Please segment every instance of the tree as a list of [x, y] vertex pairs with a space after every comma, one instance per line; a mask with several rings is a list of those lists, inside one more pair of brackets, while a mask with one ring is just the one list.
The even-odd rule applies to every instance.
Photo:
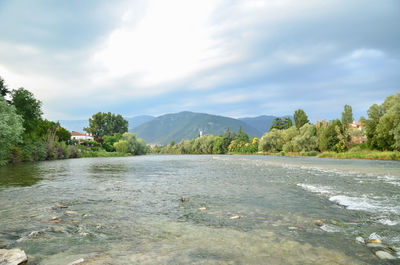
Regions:
[[299, 109], [295, 111], [293, 117], [294, 117], [295, 125], [299, 130], [304, 124], [309, 123], [308, 117], [307, 116], [303, 109]]
[[249, 137], [243, 130], [241, 125], [238, 132], [238, 133], [235, 138], [235, 140], [237, 140], [247, 142], [249, 141]]
[[28, 135], [30, 138], [35, 137], [35, 131], [38, 127], [39, 121], [40, 123], [42, 113], [41, 106], [41, 102], [34, 97], [33, 93], [21, 87], [19, 89], [11, 91], [11, 96], [12, 98], [11, 103], [15, 106], [17, 114], [23, 118], [23, 126], [25, 130], [25, 135]]
[[[319, 147], [320, 151], [343, 151], [342, 149], [344, 148], [345, 144], [343, 139], [343, 127], [340, 120], [336, 119], [329, 122], [326, 127], [321, 127], [320, 130], [319, 143]], [[342, 142], [340, 141], [343, 140]]]
[[368, 119], [364, 120], [368, 146], [373, 149], [386, 150], [400, 150], [400, 93], [389, 96], [385, 99], [384, 103], [380, 105], [375, 104], [370, 107], [367, 112], [368, 116]]
[[5, 83], [4, 78], [3, 80], [0, 76], [0, 94], [4, 99], [10, 91], [8, 89], [7, 85]]
[[114, 143], [113, 145], [116, 151], [120, 153], [127, 153], [128, 151], [128, 142], [125, 140], [119, 140], [119, 141]]
[[89, 127], [83, 129], [92, 135], [96, 138], [102, 137], [106, 135], [113, 135], [114, 133], [118, 133], [122, 134], [128, 131], [128, 121], [124, 119], [120, 114], [116, 115], [109, 112], [105, 113], [98, 112], [92, 116], [89, 120]]
[[344, 112], [342, 112], [342, 119], [341, 119], [343, 126], [347, 127], [352, 123], [354, 119], [353, 118], [352, 107], [349, 105], [345, 105], [344, 108]]
[[127, 151], [133, 155], [142, 155], [147, 153], [148, 151], [148, 149], [146, 143], [141, 139], [137, 139], [135, 134], [127, 132], [122, 135], [122, 140], [126, 141], [128, 146], [127, 147]]
[[298, 152], [306, 152], [313, 151], [317, 150], [318, 146], [318, 138], [316, 135], [316, 129], [314, 125], [310, 124], [306, 124], [301, 127], [299, 131], [299, 135], [293, 138], [293, 142], [294, 150]]
[[292, 126], [292, 122], [290, 118], [288, 117], [284, 117], [286, 118], [276, 118], [274, 119], [269, 131], [273, 130], [271, 129], [284, 130], [290, 128]]
[[23, 130], [24, 130], [23, 126], [23, 122], [22, 118], [18, 115], [14, 106], [10, 105], [2, 98], [0, 98], [0, 166], [7, 163], [10, 155], [10, 148], [14, 145], [19, 143], [22, 139]]
[[282, 151], [282, 149], [284, 142], [282, 135], [282, 131], [277, 129], [273, 129], [262, 137], [259, 142], [258, 146], [260, 151], [266, 151], [275, 152]]

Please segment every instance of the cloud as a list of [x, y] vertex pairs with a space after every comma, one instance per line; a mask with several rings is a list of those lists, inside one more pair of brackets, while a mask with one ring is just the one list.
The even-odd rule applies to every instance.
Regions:
[[22, 86], [31, 90], [44, 103], [46, 118], [61, 119], [86, 117], [98, 111], [111, 111], [130, 115], [139, 114], [158, 114], [186, 110], [214, 113], [229, 114], [236, 116], [269, 114], [286, 115], [302, 107], [313, 117], [336, 118], [344, 104], [351, 104], [356, 115], [365, 115], [365, 102], [379, 103], [388, 95], [398, 92], [400, 60], [400, 29], [398, 25], [400, 5], [398, 1], [386, 0], [381, 2], [317, 0], [297, 1], [292, 0], [244, 1], [233, 0], [201, 1], [174, 0], [170, 1], [145, 0], [91, 1], [70, 1], [62, 3], [5, 0], [0, 2], [0, 74], [13, 89]]

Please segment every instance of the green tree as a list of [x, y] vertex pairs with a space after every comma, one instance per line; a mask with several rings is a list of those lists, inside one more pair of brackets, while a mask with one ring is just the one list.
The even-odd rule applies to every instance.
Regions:
[[344, 112], [342, 112], [342, 117], [341, 119], [343, 126], [348, 127], [350, 123], [352, 123], [354, 119], [353, 117], [352, 108], [350, 105], [345, 105], [344, 108]]
[[399, 119], [400, 111], [400, 93], [389, 96], [385, 99], [384, 103], [380, 105], [375, 104], [370, 107], [367, 112], [368, 116], [368, 119], [364, 120], [367, 139], [368, 146], [372, 149], [387, 150], [399, 150], [400, 143], [398, 139], [400, 138], [399, 134], [400, 124], [400, 117]]
[[303, 109], [299, 109], [295, 111], [293, 117], [294, 117], [295, 125], [299, 130], [304, 124], [310, 123], [307, 116]]
[[18, 115], [14, 106], [10, 105], [2, 98], [0, 98], [0, 166], [6, 164], [10, 156], [10, 148], [14, 145], [20, 143], [22, 139], [22, 135], [24, 130], [23, 126], [23, 122], [22, 117]]
[[320, 130], [319, 143], [319, 147], [320, 151], [341, 151], [342, 147], [342, 144], [344, 147], [344, 142], [340, 143], [342, 137], [343, 127], [340, 120], [336, 119], [329, 122], [326, 127], [321, 127]]
[[292, 122], [290, 118], [288, 117], [284, 117], [286, 118], [276, 118], [274, 119], [269, 131], [273, 130], [271, 129], [284, 130], [290, 128], [292, 126]]
[[126, 120], [119, 114], [116, 115], [109, 112], [105, 113], [98, 112], [92, 116], [89, 120], [89, 127], [83, 129], [92, 135], [96, 138], [100, 138], [106, 135], [113, 135], [114, 133], [118, 133], [122, 134], [128, 131], [128, 121]]
[[118, 142], [122, 137], [122, 135], [118, 133], [115, 133], [115, 134], [111, 136], [112, 135], [107, 135], [103, 136], [103, 148], [108, 152], [112, 152], [116, 151], [114, 145], [114, 143]]
[[119, 140], [119, 141], [114, 143], [113, 145], [116, 151], [120, 153], [127, 153], [128, 151], [128, 142], [125, 140]]
[[0, 94], [4, 99], [7, 96], [10, 91], [8, 89], [7, 85], [5, 83], [4, 78], [3, 80], [0, 76]]
[[141, 139], [137, 139], [135, 134], [127, 132], [122, 135], [122, 140], [125, 140], [127, 143], [128, 144], [127, 151], [133, 155], [141, 155], [145, 154], [149, 152], [148, 148], [145, 142]]
[[11, 103], [15, 106], [17, 114], [23, 118], [23, 126], [25, 130], [25, 134], [30, 138], [34, 138], [37, 136], [35, 132], [41, 120], [42, 111], [41, 108], [41, 102], [35, 98], [33, 94], [29, 91], [23, 88], [16, 89], [11, 92], [11, 99], [12, 97]]
[[297, 152], [305, 152], [316, 151], [318, 148], [318, 138], [316, 135], [316, 130], [315, 125], [310, 124], [306, 124], [301, 127], [299, 131], [299, 135], [298, 135], [294, 137], [292, 143], [293, 141], [294, 150]]
[[266, 134], [260, 139], [259, 144], [258, 146], [260, 151], [273, 152], [277, 152], [282, 151], [283, 146], [284, 142], [282, 135], [282, 131], [277, 129], [273, 129]]
[[238, 133], [235, 138], [235, 140], [244, 141], [242, 142], [247, 142], [249, 141], [249, 137], [243, 130], [241, 125], [238, 132]]

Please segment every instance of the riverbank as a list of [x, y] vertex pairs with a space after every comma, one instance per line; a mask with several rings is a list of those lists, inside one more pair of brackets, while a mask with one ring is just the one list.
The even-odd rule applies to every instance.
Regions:
[[[258, 152], [257, 155], [266, 155], [289, 156], [298, 156], [307, 157], [311, 156], [321, 158], [325, 158], [348, 159], [359, 159], [380, 160], [395, 160], [400, 161], [400, 152], [394, 151], [356, 151], [358, 152], [351, 151], [339, 153], [333, 152], [323, 152], [319, 153], [315, 151], [307, 152], [282, 152], [277, 153], [265, 152]], [[238, 152], [234, 154], [239, 154]]]

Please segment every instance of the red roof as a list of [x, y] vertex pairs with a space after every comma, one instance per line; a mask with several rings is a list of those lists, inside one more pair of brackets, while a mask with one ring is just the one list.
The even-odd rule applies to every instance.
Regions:
[[72, 131], [71, 134], [73, 136], [86, 136], [86, 134], [80, 132], [74, 131]]

